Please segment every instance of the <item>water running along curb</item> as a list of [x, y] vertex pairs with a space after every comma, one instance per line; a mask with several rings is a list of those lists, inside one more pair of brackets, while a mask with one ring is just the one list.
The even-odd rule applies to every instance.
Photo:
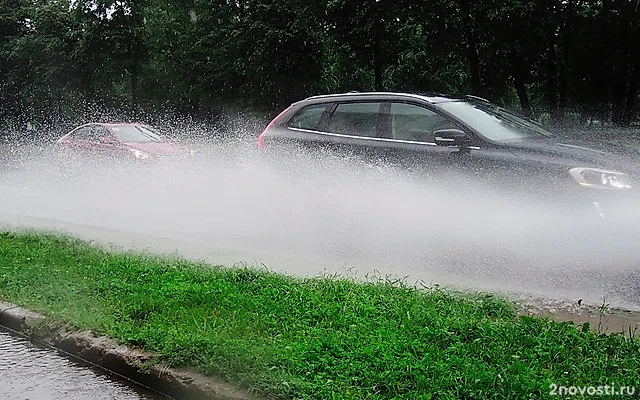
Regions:
[[104, 337], [99, 337], [89, 331], [80, 332], [68, 330], [65, 326], [47, 324], [47, 320], [44, 316], [13, 304], [0, 301], [0, 326], [25, 334], [31, 338], [53, 347], [152, 389], [160, 393], [177, 399], [194, 400], [258, 400], [259, 398], [242, 389], [235, 387], [229, 383], [217, 381], [194, 372], [155, 364], [148, 364], [152, 359], [152, 354], [118, 344], [114, 340]]

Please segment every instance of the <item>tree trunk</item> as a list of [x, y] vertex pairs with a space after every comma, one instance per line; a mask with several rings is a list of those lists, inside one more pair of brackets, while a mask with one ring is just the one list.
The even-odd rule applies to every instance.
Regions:
[[552, 120], [556, 122], [559, 118], [557, 89], [558, 87], [557, 80], [557, 68], [555, 46], [552, 42], [547, 49], [547, 96], [549, 107], [549, 112]]
[[524, 116], [529, 118], [533, 117], [533, 115], [527, 93], [525, 84], [521, 80], [515, 79], [514, 84], [521, 106], [522, 112]]
[[473, 20], [471, 14], [471, 8], [469, 0], [460, 0], [458, 4], [460, 8], [462, 25], [464, 26], [464, 36], [467, 47], [467, 54], [469, 65], [470, 81], [472, 94], [479, 96], [484, 96], [480, 76], [480, 62], [477, 41], [474, 34], [474, 29]]
[[574, 28], [576, 23], [575, 20], [575, 9], [577, 5], [577, 0], [567, 0], [564, 15], [565, 17], [562, 36], [562, 51], [559, 75], [559, 93], [558, 116], [558, 120], [563, 120], [566, 116], [566, 111], [568, 100], [568, 89], [570, 57], [570, 52], [574, 39], [575, 33]]
[[526, 89], [525, 82], [525, 75], [524, 64], [520, 56], [514, 53], [512, 56], [512, 64], [514, 84], [520, 103], [522, 112], [525, 117], [531, 118], [533, 115], [530, 104]]
[[472, 94], [480, 96], [484, 96], [480, 76], [480, 63], [477, 45], [476, 41], [471, 32], [469, 32], [468, 45], [468, 54], [470, 66], [470, 73]]
[[139, 75], [139, 65], [137, 53], [135, 45], [131, 46], [130, 59], [130, 71], [131, 93], [131, 106], [130, 111], [132, 119], [137, 120], [139, 101], [139, 93], [138, 89]]
[[381, 42], [382, 33], [381, 20], [377, 11], [374, 15], [375, 19], [374, 26], [374, 42], [373, 57], [374, 79], [374, 85], [376, 91], [383, 91], [382, 77], [382, 73], [383, 69], [381, 53], [382, 49]]
[[143, 28], [142, 3], [143, 0], [132, 0], [131, 5], [131, 15], [129, 19], [131, 33], [128, 44], [129, 66], [131, 93], [130, 113], [132, 120], [138, 119], [139, 97], [140, 62], [140, 45], [143, 38], [140, 33]]
[[622, 120], [622, 124], [625, 126], [629, 126], [633, 121], [635, 106], [638, 96], [638, 75], [640, 72], [640, 68], [635, 68], [633, 74], [629, 83], [629, 87], [627, 93], [626, 100], [624, 108], [624, 112]]
[[558, 117], [559, 120], [564, 120], [566, 116], [566, 112], [568, 96], [568, 71], [569, 59], [568, 40], [566, 40], [563, 46], [563, 63], [562, 71], [560, 75], [559, 94]]
[[613, 69], [611, 79], [612, 109], [611, 119], [614, 124], [620, 126], [624, 125], [625, 100], [627, 91], [627, 83], [626, 79], [627, 75], [627, 69], [625, 65], [621, 70]]

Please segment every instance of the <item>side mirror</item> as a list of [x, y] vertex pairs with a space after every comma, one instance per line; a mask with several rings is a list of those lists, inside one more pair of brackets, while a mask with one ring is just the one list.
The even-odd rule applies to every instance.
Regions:
[[434, 132], [434, 137], [435, 143], [439, 146], [450, 146], [463, 147], [468, 144], [469, 144], [470, 140], [467, 134], [463, 131], [459, 129], [442, 129]]

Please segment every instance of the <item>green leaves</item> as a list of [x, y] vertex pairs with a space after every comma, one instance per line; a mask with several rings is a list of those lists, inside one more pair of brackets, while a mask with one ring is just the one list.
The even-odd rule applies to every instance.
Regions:
[[350, 0], [328, 0], [315, 2], [274, 0], [206, 1], [125, 0], [75, 1], [40, 0], [35, 2], [21, 1], [0, 4], [0, 117], [41, 120], [69, 117], [84, 123], [99, 111], [119, 116], [138, 110], [154, 113], [180, 110], [202, 118], [213, 116], [226, 106], [257, 109], [271, 114], [308, 95], [349, 90], [398, 90], [473, 93], [514, 108], [550, 113], [552, 120], [569, 115], [597, 116], [599, 120], [629, 125], [636, 117], [640, 80], [640, 13], [634, 2], [614, 0], [608, 2], [507, 0], [438, 0], [429, 2]]

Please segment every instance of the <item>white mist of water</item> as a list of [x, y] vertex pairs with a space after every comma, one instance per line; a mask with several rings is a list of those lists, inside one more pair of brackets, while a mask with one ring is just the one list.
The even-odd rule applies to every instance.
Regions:
[[636, 266], [640, 255], [634, 244], [615, 251], [600, 245], [601, 239], [571, 239], [573, 223], [548, 204], [515, 202], [505, 193], [490, 192], [480, 184], [451, 177], [431, 182], [393, 166], [318, 154], [290, 153], [285, 160], [270, 161], [253, 144], [230, 141], [198, 145], [198, 157], [187, 161], [142, 163], [124, 166], [107, 160], [83, 161], [79, 169], [61, 169], [47, 147], [17, 151], [22, 162], [8, 161], [0, 174], [0, 221], [14, 224], [24, 215], [42, 227], [62, 228], [73, 233], [81, 232], [88, 238], [138, 242], [138, 247], [175, 249], [187, 256], [205, 257], [214, 262], [261, 262], [271, 269], [299, 275], [314, 275], [324, 272], [388, 275], [472, 289], [515, 291], [558, 297], [591, 299], [596, 304], [605, 298], [630, 308], [638, 306], [637, 295], [640, 290]]

